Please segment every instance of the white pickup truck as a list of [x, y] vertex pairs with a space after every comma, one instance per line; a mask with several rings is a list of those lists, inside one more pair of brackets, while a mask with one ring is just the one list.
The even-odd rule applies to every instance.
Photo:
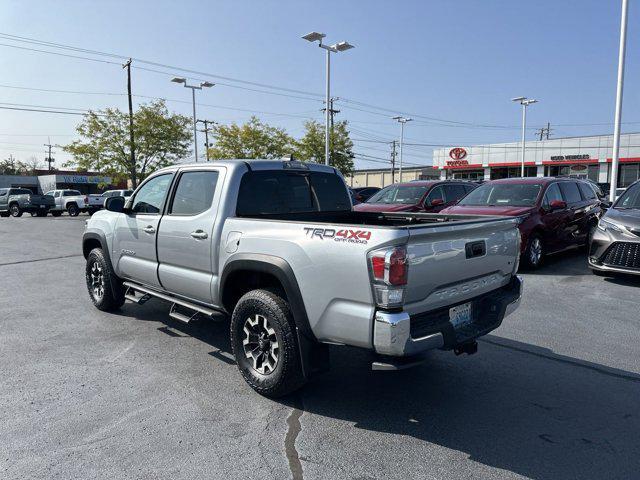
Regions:
[[54, 217], [58, 217], [65, 211], [71, 216], [78, 216], [80, 212], [86, 211], [88, 202], [87, 197], [77, 190], [60, 189], [62, 190], [53, 190], [49, 191], [45, 194], [54, 197], [55, 202], [55, 206], [49, 210]]
[[87, 212], [91, 215], [97, 211], [104, 208], [104, 203], [107, 198], [116, 197], [120, 196], [125, 198], [125, 200], [129, 198], [133, 193], [133, 190], [125, 189], [117, 189], [115, 190], [108, 190], [100, 194], [92, 194], [88, 195]]

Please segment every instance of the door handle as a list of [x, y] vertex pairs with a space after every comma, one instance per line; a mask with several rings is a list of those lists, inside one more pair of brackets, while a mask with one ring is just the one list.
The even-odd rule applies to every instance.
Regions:
[[191, 236], [196, 239], [206, 239], [208, 238], [208, 234], [202, 230], [200, 229], [190, 233]]
[[150, 225], [149, 225], [145, 227], [144, 230], [146, 233], [151, 234], [155, 233], [156, 231], [154, 227]]

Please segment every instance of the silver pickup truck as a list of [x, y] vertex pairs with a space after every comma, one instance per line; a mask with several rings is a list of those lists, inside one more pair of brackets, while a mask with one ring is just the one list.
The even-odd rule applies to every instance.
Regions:
[[102, 311], [116, 310], [127, 300], [141, 304], [154, 297], [171, 302], [170, 317], [186, 323], [199, 316], [230, 315], [230, 343], [240, 371], [250, 386], [263, 395], [275, 397], [295, 390], [314, 374], [328, 368], [328, 344], [348, 345], [373, 351], [375, 369], [399, 369], [424, 360], [424, 352], [434, 349], [452, 350], [458, 353], [476, 353], [477, 338], [495, 329], [519, 304], [523, 282], [517, 275], [520, 240], [516, 218], [501, 217], [353, 212], [344, 178], [332, 167], [291, 161], [233, 160], [171, 167], [157, 171], [143, 182], [126, 202], [121, 196], [105, 200], [105, 208], [88, 220], [83, 238], [87, 288], [93, 304]]

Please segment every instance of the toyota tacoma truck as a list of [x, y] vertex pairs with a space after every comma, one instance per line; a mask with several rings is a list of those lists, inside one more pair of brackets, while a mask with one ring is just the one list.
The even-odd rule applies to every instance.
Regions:
[[112, 311], [129, 301], [140, 304], [154, 298], [171, 302], [169, 317], [186, 323], [200, 316], [230, 316], [230, 343], [241, 375], [253, 389], [266, 396], [277, 397], [299, 388], [306, 380], [329, 366], [329, 344], [357, 347], [372, 351], [372, 369], [395, 370], [423, 361], [427, 350], [442, 349], [462, 353], [476, 353], [476, 339], [495, 329], [519, 305], [523, 281], [516, 274], [521, 243], [516, 219], [508, 217], [415, 213], [353, 212], [347, 187], [340, 173], [332, 167], [294, 161], [254, 160], [226, 160], [208, 164], [181, 165], [162, 169], [149, 176], [126, 202], [122, 197], [107, 198], [104, 209], [87, 219], [82, 248], [86, 263], [85, 277], [90, 299], [99, 310]]
[[10, 215], [14, 217], [21, 217], [24, 212], [39, 216], [46, 216], [50, 208], [54, 208], [54, 200], [52, 196], [34, 194], [31, 190], [22, 188], [4, 188], [0, 190], [0, 216], [7, 217]]

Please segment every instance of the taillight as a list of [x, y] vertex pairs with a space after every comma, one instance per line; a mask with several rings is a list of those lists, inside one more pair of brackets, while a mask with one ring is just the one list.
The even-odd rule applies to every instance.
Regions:
[[408, 273], [408, 268], [406, 247], [400, 246], [377, 250], [370, 253], [369, 258], [372, 277], [374, 294], [377, 305], [384, 308], [393, 308], [402, 306], [404, 299], [404, 287], [407, 283]]
[[89, 197], [87, 196], [85, 196], [84, 201], [87, 205], [89, 202]]

